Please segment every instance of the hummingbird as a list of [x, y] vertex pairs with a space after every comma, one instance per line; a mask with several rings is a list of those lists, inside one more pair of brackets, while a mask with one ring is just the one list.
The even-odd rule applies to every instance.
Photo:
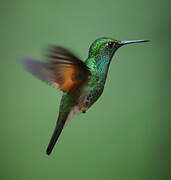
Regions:
[[34, 58], [26, 57], [22, 58], [22, 62], [26, 70], [39, 79], [50, 85], [55, 88], [59, 89], [64, 92], [60, 103], [59, 114], [57, 120], [56, 125], [51, 138], [46, 150], [47, 155], [50, 155], [65, 125], [65, 123], [75, 115], [86, 112], [97, 100], [101, 95], [103, 91], [105, 84], [108, 72], [109, 66], [111, 62], [113, 56], [118, 49], [123, 46], [129, 44], [136, 43], [149, 42], [149, 40], [124, 40], [122, 41], [111, 38], [102, 37], [94, 41], [89, 48], [88, 57], [84, 62], [80, 60], [77, 56], [67, 49], [63, 47], [59, 46], [51, 46], [45, 62], [33, 59]]

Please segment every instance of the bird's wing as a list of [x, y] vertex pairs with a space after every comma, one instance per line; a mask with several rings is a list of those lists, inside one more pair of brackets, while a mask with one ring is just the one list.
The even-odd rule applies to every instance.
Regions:
[[83, 62], [67, 49], [60, 47], [53, 46], [50, 49], [48, 57], [48, 62], [42, 62], [28, 57], [24, 57], [23, 60], [24, 67], [32, 74], [41, 80], [53, 86], [53, 87], [61, 89], [64, 92], [68, 92], [79, 85], [87, 80], [90, 73], [89, 69], [88, 68], [85, 64], [84, 62]]

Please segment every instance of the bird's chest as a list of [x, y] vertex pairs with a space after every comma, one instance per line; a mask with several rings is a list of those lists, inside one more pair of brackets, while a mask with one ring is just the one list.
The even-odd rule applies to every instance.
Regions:
[[98, 85], [91, 87], [87, 87], [80, 97], [79, 100], [78, 107], [79, 111], [83, 112], [84, 114], [88, 108], [97, 101], [97, 100], [101, 95], [103, 91], [103, 87], [105, 86], [99, 84]]
[[72, 109], [70, 113], [71, 116], [82, 113], [85, 113], [89, 107], [97, 101], [97, 100], [101, 95], [103, 91], [104, 87], [104, 81], [100, 81], [96, 78], [97, 79], [93, 78], [94, 79], [90, 79], [88, 83], [83, 86], [80, 90], [80, 94], [77, 98], [75, 105]]

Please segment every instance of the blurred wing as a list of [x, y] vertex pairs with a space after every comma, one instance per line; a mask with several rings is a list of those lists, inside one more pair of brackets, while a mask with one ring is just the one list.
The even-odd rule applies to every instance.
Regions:
[[68, 92], [79, 85], [87, 80], [90, 73], [89, 69], [88, 68], [85, 64], [84, 62], [83, 62], [69, 51], [64, 48], [60, 47], [52, 47], [49, 52], [50, 52], [48, 56], [48, 61], [47, 63], [35, 60], [27, 57], [23, 58], [23, 62], [25, 69], [41, 80], [53, 86], [53, 87], [61, 89], [64, 92]]

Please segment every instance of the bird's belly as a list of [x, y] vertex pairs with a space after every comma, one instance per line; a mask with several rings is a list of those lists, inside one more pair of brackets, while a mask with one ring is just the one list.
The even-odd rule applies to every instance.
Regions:
[[86, 96], [84, 96], [84, 100], [83, 101], [84, 107], [86, 107], [86, 109], [87, 109], [95, 103], [101, 95], [103, 91], [103, 89], [101, 86], [100, 88], [98, 87], [96, 88], [95, 88], [91, 91], [86, 94]]
[[86, 97], [85, 100], [79, 102], [79, 104], [78, 104], [71, 108], [71, 109], [68, 115], [67, 120], [68, 121], [69, 121], [76, 115], [78, 115], [82, 113], [85, 113], [88, 108], [88, 106], [86, 106]]
[[77, 105], [73, 107], [72, 108], [69, 113], [67, 119], [67, 121], [71, 120], [75, 115], [78, 115], [83, 112], [80, 110], [78, 105]]
[[75, 115], [78, 115], [82, 113], [85, 113], [89, 107], [97, 101], [97, 100], [101, 95], [103, 91], [103, 88], [95, 88], [97, 89], [93, 89], [93, 91], [86, 92], [85, 95], [83, 92], [83, 95], [79, 97], [76, 105], [72, 107], [68, 115], [67, 120], [68, 121], [72, 119]]

